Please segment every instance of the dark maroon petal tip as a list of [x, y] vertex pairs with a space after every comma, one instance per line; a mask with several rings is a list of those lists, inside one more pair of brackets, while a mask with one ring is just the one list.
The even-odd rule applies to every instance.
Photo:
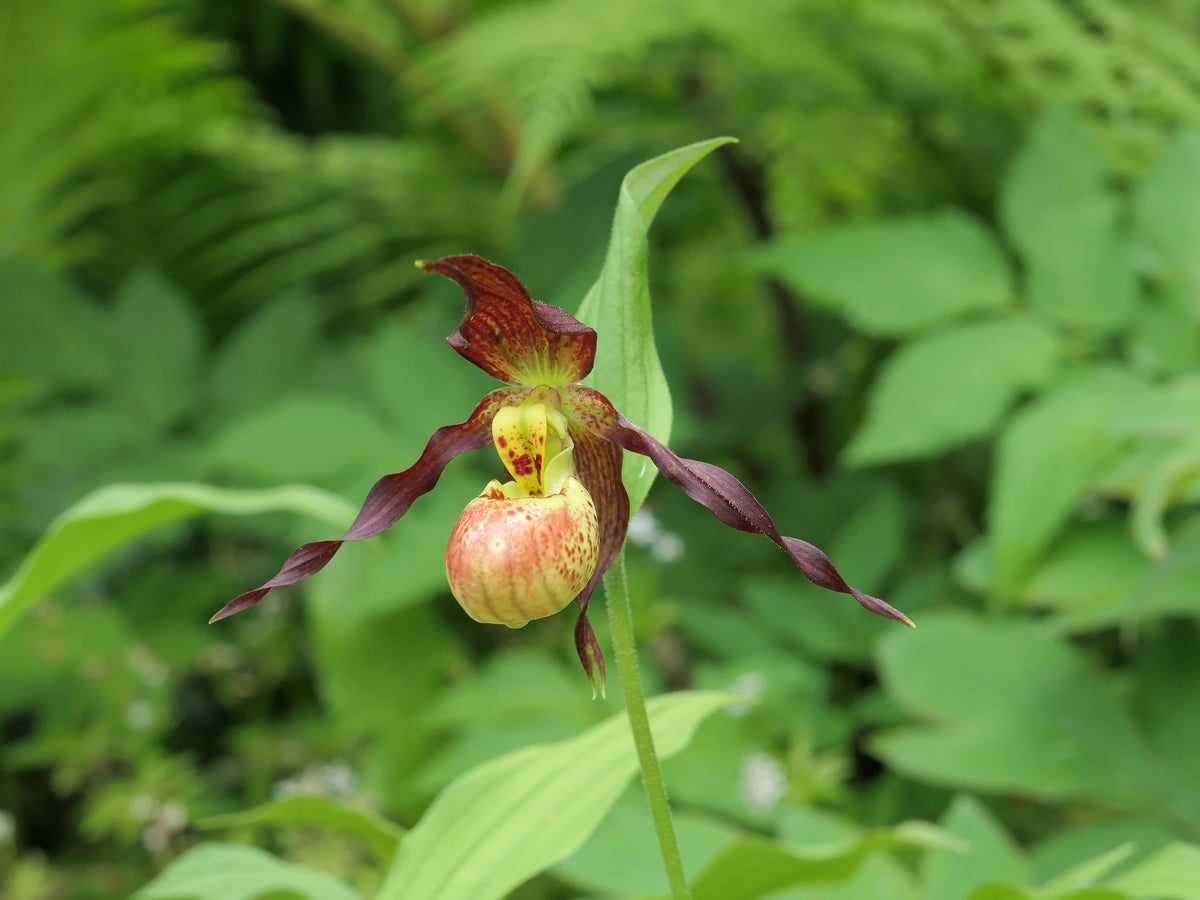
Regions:
[[587, 617], [586, 609], [581, 609], [574, 632], [575, 644], [578, 656], [592, 687], [593, 700], [597, 697], [597, 689], [601, 697], [606, 699], [606, 673], [604, 659], [593, 630]]
[[460, 255], [416, 263], [423, 272], [443, 274], [458, 283], [466, 295], [468, 309], [456, 333], [446, 341], [465, 358], [500, 380], [520, 384], [560, 384], [580, 381], [593, 367], [596, 347], [596, 332], [559, 308], [532, 300], [524, 285], [509, 270], [472, 255]]
[[492, 442], [491, 423], [496, 411], [503, 405], [520, 403], [529, 390], [522, 388], [503, 388], [486, 395], [467, 420], [459, 424], [442, 427], [433, 434], [417, 462], [405, 471], [384, 476], [370, 490], [355, 520], [341, 539], [307, 543], [293, 551], [277, 574], [257, 589], [241, 594], [216, 613], [209, 621], [213, 623], [256, 605], [272, 588], [294, 584], [310, 577], [324, 568], [346, 541], [360, 540], [378, 535], [400, 519], [417, 499], [435, 486], [447, 464], [461, 453], [487, 446]]
[[[911, 627], [916, 627], [908, 617], [885, 602], [856, 590], [846, 582], [824, 553], [813, 545], [798, 539], [783, 536], [766, 510], [746, 487], [730, 473], [712, 464], [679, 457], [659, 441], [614, 410], [604, 397], [594, 390], [586, 399], [581, 395], [590, 389], [578, 388], [573, 396], [579, 404], [590, 409], [587, 426], [625, 449], [649, 457], [663, 475], [691, 498], [705, 506], [725, 524], [741, 531], [765, 535], [786, 551], [794, 563], [811, 582], [826, 589], [851, 595], [867, 610]], [[612, 411], [611, 416], [602, 411], [604, 407]]]

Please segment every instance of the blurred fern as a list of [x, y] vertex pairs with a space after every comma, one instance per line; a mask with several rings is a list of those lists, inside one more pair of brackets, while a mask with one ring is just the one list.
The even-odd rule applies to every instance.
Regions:
[[80, 222], [100, 208], [123, 202], [119, 182], [110, 177], [131, 156], [150, 144], [170, 146], [184, 142], [207, 124], [231, 116], [241, 108], [245, 97], [235, 82], [220, 76], [225, 57], [220, 45], [184, 33], [176, 19], [153, 0], [117, 0], [103, 5], [75, 0], [11, 0], [0, 7], [0, 253], [49, 263], [68, 261], [86, 253], [86, 238], [76, 230]]
[[1090, 115], [1115, 164], [1129, 170], [1144, 167], [1179, 122], [1200, 123], [1200, 56], [1195, 49], [1200, 32], [1200, 8], [1192, 4], [1155, 0], [1135, 3], [1130, 0], [1077, 0], [1065, 3], [1025, 0], [992, 3], [985, 0], [939, 0], [952, 24], [960, 30], [966, 52], [978, 51], [995, 69], [996, 74], [1036, 108], [1054, 99], [1070, 99]]
[[411, 259], [432, 247], [457, 248], [493, 223], [487, 186], [472, 174], [469, 159], [458, 165], [445, 147], [429, 140], [343, 136], [307, 141], [251, 122], [214, 130], [184, 157], [157, 161], [133, 189], [139, 192], [134, 214], [116, 217], [105, 226], [123, 258], [109, 262], [116, 269], [125, 269], [152, 239], [156, 262], [178, 283], [187, 285], [215, 321], [225, 322], [291, 288], [307, 284], [316, 288], [331, 316], [389, 301], [418, 276]]

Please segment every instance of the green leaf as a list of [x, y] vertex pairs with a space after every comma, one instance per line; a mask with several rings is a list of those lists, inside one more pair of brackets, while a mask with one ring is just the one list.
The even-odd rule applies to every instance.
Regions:
[[[638, 771], [638, 762], [624, 711], [568, 741], [540, 747], [530, 747], [489, 762], [469, 772], [446, 789], [402, 843], [393, 866], [376, 900], [494, 900], [578, 849]], [[701, 720], [739, 698], [733, 695], [703, 692], [681, 692], [655, 698], [648, 703], [655, 743], [662, 758], [683, 750]]]
[[1074, 896], [1073, 889], [1091, 885], [1102, 880], [1105, 876], [1134, 854], [1136, 847], [1130, 843], [1125, 843], [1104, 852], [1073, 867], [1050, 880], [1039, 894], [1044, 894], [1049, 897], [1064, 896]]
[[377, 475], [392, 462], [392, 444], [389, 434], [372, 411], [356, 399], [339, 394], [293, 394], [267, 407], [249, 412], [241, 418], [226, 425], [211, 442], [207, 454], [207, 463], [220, 472], [253, 477], [272, 484], [282, 481], [326, 481], [340, 476]]
[[6, 260], [0, 260], [0, 282], [3, 286], [4, 328], [0, 330], [0, 372], [59, 386], [96, 388], [111, 381], [110, 363], [104, 342], [96, 337], [104, 333], [105, 321], [94, 304], [64, 279]]
[[946, 847], [957, 843], [928, 823], [906, 822], [890, 828], [877, 828], [840, 840], [809, 847], [786, 846], [779, 842], [760, 837], [745, 838], [723, 851], [692, 884], [694, 900], [753, 900], [792, 886], [837, 884], [853, 876], [865, 860], [877, 851], [894, 847]]
[[251, 809], [235, 813], [208, 817], [197, 822], [196, 827], [203, 829], [249, 828], [286, 825], [311, 825], [353, 836], [364, 842], [378, 860], [386, 864], [391, 860], [404, 833], [404, 829], [371, 810], [347, 805], [330, 797], [311, 795], [297, 795], [270, 802]]
[[1200, 376], [1193, 372], [1158, 385], [1151, 391], [1139, 396], [1114, 412], [1111, 425], [1114, 433], [1124, 436], [1147, 437], [1184, 438], [1200, 434]]
[[1200, 900], [1200, 847], [1183, 843], [1174, 843], [1164, 848], [1152, 857], [1130, 871], [1107, 882], [1106, 886], [1121, 890], [1134, 897], [1170, 898], [1170, 900]]
[[1058, 348], [1055, 337], [1031, 318], [1014, 316], [959, 325], [906, 343], [886, 361], [872, 393], [866, 420], [844, 452], [844, 461], [855, 466], [934, 456], [955, 446], [990, 433], [1020, 392], [1045, 385], [1057, 360]]
[[806, 296], [845, 315], [858, 330], [877, 336], [904, 336], [974, 311], [999, 309], [1012, 301], [1012, 280], [1005, 256], [986, 229], [974, 219], [959, 211], [881, 222], [859, 223], [831, 228], [812, 237], [782, 240], [754, 258], [756, 266], [784, 278]]
[[1045, 113], [1011, 166], [1000, 199], [1001, 215], [1007, 231], [1026, 263], [1026, 296], [1032, 306], [1071, 328], [1109, 334], [1127, 324], [1138, 303], [1138, 290], [1128, 240], [1118, 226], [1119, 204], [1102, 156], [1088, 134], [1081, 116], [1068, 106], [1054, 106]]
[[307, 294], [297, 292], [284, 295], [260, 309], [218, 348], [206, 386], [212, 401], [211, 419], [224, 422], [276, 401], [310, 373], [316, 356], [319, 323], [315, 301]]
[[1169, 547], [1164, 517], [1170, 505], [1184, 493], [1184, 489], [1194, 483], [1200, 474], [1200, 436], [1196, 436], [1173, 449], [1149, 472], [1135, 498], [1131, 511], [1131, 527], [1134, 540], [1138, 547], [1151, 558], [1160, 561], [1167, 559]]
[[141, 271], [130, 278], [117, 292], [113, 314], [108, 324], [115, 382], [114, 398], [130, 413], [154, 426], [167, 426], [192, 406], [197, 387], [203, 338], [201, 326], [191, 306], [178, 290], [160, 276], [149, 271]]
[[269, 895], [273, 897], [298, 897], [307, 900], [362, 900], [361, 895], [337, 878], [321, 871], [281, 861], [257, 848], [223, 844], [201, 844], [187, 851], [169, 865], [160, 875], [133, 896], [139, 900], [252, 900]]
[[[607, 255], [599, 276], [579, 307], [578, 318], [598, 331], [599, 337], [594, 369], [586, 381], [605, 394], [622, 413], [665, 443], [669, 441], [672, 419], [671, 397], [654, 339], [648, 279], [648, 229], [667, 194], [691, 167], [716, 148], [735, 140], [723, 137], [688, 145], [638, 165], [627, 174], [620, 188]], [[622, 478], [630, 497], [632, 514], [641, 506], [656, 475], [656, 468], [634, 454], [626, 454]]]
[[243, 491], [184, 483], [140, 485], [110, 485], [89, 494], [54, 520], [11, 578], [0, 590], [0, 634], [7, 630], [24, 609], [112, 551], [146, 533], [176, 521], [203, 513], [218, 512], [246, 515], [275, 510], [303, 513], [343, 528], [353, 519], [355, 509], [337, 496], [308, 486], [294, 485], [267, 490]]
[[1078, 501], [1111, 461], [1118, 447], [1107, 426], [1114, 409], [1138, 396], [1141, 386], [1123, 371], [1098, 369], [1082, 371], [1048, 392], [1016, 415], [1000, 438], [994, 463], [988, 514], [988, 538], [993, 564], [993, 590], [1001, 597], [1012, 596], [1053, 537], [1069, 519]]
[[1029, 882], [1029, 865], [1024, 855], [1003, 826], [977, 798], [961, 793], [954, 798], [940, 824], [945, 831], [963, 840], [967, 846], [966, 850], [947, 848], [934, 849], [925, 856], [923, 863], [924, 900], [962, 900], [972, 890], [988, 881], [1009, 881], [1021, 884]]
[[1194, 616], [1200, 608], [1200, 592], [1196, 591], [1197, 580], [1200, 576], [1200, 516], [1192, 515], [1181, 523], [1172, 536], [1170, 556], [1157, 564], [1151, 565], [1138, 553], [1144, 564], [1139, 570], [1127, 558], [1132, 548], [1104, 563], [1100, 575], [1111, 571], [1114, 582], [1110, 589], [1096, 594], [1090, 606], [1076, 612], [1069, 610], [1063, 613], [1062, 624], [1067, 627], [1096, 629], [1113, 625], [1146, 622], [1172, 615]]
[[1135, 232], [1159, 253], [1163, 267], [1160, 277], [1167, 282], [1182, 284], [1190, 299], [1193, 316], [1200, 315], [1200, 256], [1196, 249], [1196, 235], [1200, 233], [1200, 134], [1194, 129], [1185, 129], [1178, 134], [1139, 183], [1133, 198], [1134, 224]]
[[927, 615], [920, 628], [899, 640], [889, 634], [880, 643], [879, 664], [888, 695], [924, 724], [894, 730], [875, 740], [874, 749], [888, 764], [906, 775], [935, 784], [986, 791], [1007, 791], [1050, 799], [1079, 798], [1135, 809], [1160, 809], [1165, 802], [1175, 807], [1180, 786], [1167, 784], [1159, 761], [1110, 686], [1075, 649], [1040, 626], [1027, 622], [980, 619], [963, 614]]
[[[604, 895], [615, 897], [645, 897], [669, 890], [661, 854], [643, 787], [638, 783], [628, 788], [583, 847], [554, 868], [553, 873], [573, 885]], [[706, 814], [673, 809], [672, 817], [686, 871], [691, 877], [741, 834], [726, 820]]]
[[[1200, 694], [1200, 628], [1193, 622], [1176, 621], [1154, 631], [1148, 629], [1136, 660], [1135, 676], [1131, 681], [1136, 711], [1158, 753], [1176, 769], [1180, 783], [1200, 784], [1200, 755], [1194, 751], [1200, 744], [1200, 717], [1179, 712], [1190, 708]], [[1200, 810], [1190, 817], [1193, 821], [1200, 820]], [[1143, 838], [1139, 845], [1145, 848], [1147, 841]]]
[[1101, 623], [1095, 617], [1136, 594], [1139, 583], [1152, 567], [1151, 562], [1134, 547], [1122, 522], [1109, 518], [1097, 522], [1073, 523], [1053, 546], [1022, 587], [1018, 600], [1021, 605], [1054, 610], [1061, 617], [1059, 621], [1074, 629], [1096, 627]]

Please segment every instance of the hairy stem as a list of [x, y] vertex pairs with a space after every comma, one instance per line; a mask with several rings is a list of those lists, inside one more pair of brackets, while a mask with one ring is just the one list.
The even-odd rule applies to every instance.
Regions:
[[672, 894], [675, 900], [690, 900], [691, 894], [683, 867], [662, 772], [652, 738], [637, 658], [634, 624], [626, 574], [624, 556], [622, 552], [604, 577], [610, 625], [618, 670], [646, 791]]

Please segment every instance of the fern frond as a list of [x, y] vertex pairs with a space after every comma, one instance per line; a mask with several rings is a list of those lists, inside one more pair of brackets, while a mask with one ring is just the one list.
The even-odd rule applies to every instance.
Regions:
[[69, 233], [81, 219], [113, 197], [119, 186], [103, 183], [118, 160], [149, 145], [177, 142], [241, 108], [243, 97], [236, 84], [219, 76], [225, 60], [219, 45], [185, 34], [175, 18], [151, 0], [126, 0], [105, 4], [65, 0], [10, 0], [0, 7], [0, 253], [48, 262], [71, 256]]
[[1200, 123], [1200, 55], [1196, 52], [1200, 23], [1194, 9], [1188, 16], [1167, 4], [1126, 0], [1083, 0], [1073, 3], [1055, 3], [1044, 0], [1008, 0], [1003, 4], [980, 0], [940, 0], [965, 39], [996, 65], [1001, 77], [1010, 81], [1032, 107], [1040, 107], [1053, 100], [1071, 100], [1091, 115], [1115, 165], [1128, 170], [1144, 166], [1180, 122]]
[[[215, 130], [185, 158], [157, 162], [157, 173], [145, 176], [138, 188], [137, 219], [120, 219], [112, 238], [127, 247], [149, 247], [161, 267], [203, 301], [211, 316], [226, 321], [299, 284], [315, 285], [331, 310], [365, 306], [396, 295], [418, 277], [411, 263], [415, 250], [426, 253], [435, 241], [478, 243], [480, 234], [501, 234], [506, 226], [494, 210], [495, 184], [433, 140], [338, 136], [309, 141], [255, 125]], [[377, 286], [360, 293], [358, 283], [370, 281], [379, 267], [399, 276], [385, 294]]]

